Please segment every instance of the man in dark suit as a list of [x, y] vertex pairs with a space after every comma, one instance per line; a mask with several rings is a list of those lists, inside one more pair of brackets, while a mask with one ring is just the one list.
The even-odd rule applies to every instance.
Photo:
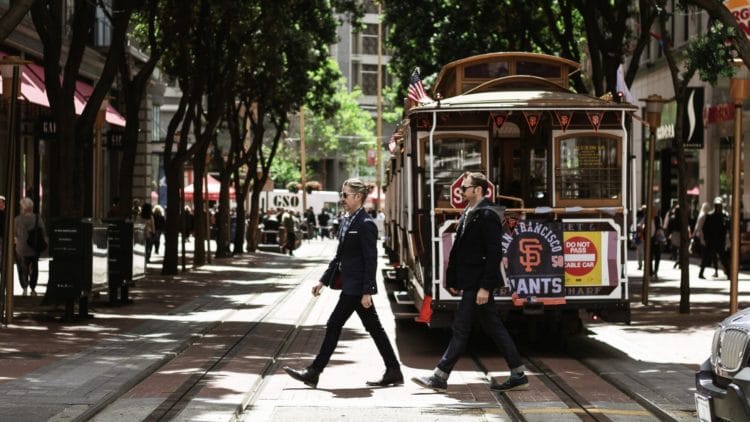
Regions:
[[[347, 215], [342, 221], [339, 233], [339, 245], [336, 255], [318, 283], [312, 289], [312, 294], [317, 297], [324, 286], [340, 288], [341, 292], [338, 302], [327, 323], [325, 337], [318, 354], [310, 366], [301, 370], [283, 367], [289, 375], [311, 387], [315, 388], [318, 382], [320, 373], [324, 370], [337, 345], [343, 326], [355, 311], [372, 337], [384, 361], [386, 369], [384, 374], [380, 380], [366, 382], [370, 386], [386, 386], [403, 384], [403, 377], [398, 360], [378, 317], [371, 296], [377, 293], [376, 278], [377, 256], [377, 228], [375, 222], [364, 210], [362, 206], [371, 188], [358, 179], [350, 179], [344, 182], [340, 195], [342, 203]], [[337, 277], [340, 276], [341, 287], [335, 286]]]
[[459, 221], [455, 239], [450, 253], [448, 267], [446, 273], [446, 287], [453, 296], [461, 295], [461, 301], [454, 316], [451, 341], [431, 376], [416, 377], [412, 380], [420, 385], [439, 391], [446, 391], [448, 377], [466, 347], [474, 320], [478, 319], [484, 331], [504, 354], [511, 376], [502, 385], [493, 381], [491, 388], [497, 391], [505, 391], [527, 388], [528, 380], [524, 373], [525, 369], [515, 345], [508, 332], [503, 325], [494, 303], [493, 291], [500, 286], [501, 278], [500, 266], [502, 254], [501, 243], [501, 223], [499, 213], [492, 208], [490, 203], [485, 197], [488, 191], [489, 184], [483, 173], [471, 173], [467, 172], [462, 183], [461, 190], [468, 204]]

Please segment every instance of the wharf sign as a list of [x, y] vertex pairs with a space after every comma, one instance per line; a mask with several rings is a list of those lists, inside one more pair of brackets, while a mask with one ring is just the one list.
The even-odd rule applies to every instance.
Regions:
[[565, 297], [565, 271], [563, 233], [561, 221], [525, 220], [516, 222], [514, 227], [505, 231], [502, 238], [503, 264], [506, 274], [507, 286], [511, 294], [516, 293], [519, 298], [537, 297], [544, 298]]

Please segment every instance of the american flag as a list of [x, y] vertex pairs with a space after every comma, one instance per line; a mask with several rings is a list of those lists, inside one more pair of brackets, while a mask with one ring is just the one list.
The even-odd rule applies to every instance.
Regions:
[[408, 89], [408, 98], [418, 103], [418, 104], [425, 103], [434, 101], [426, 94], [419, 73], [419, 68], [415, 68], [411, 76], [410, 83]]

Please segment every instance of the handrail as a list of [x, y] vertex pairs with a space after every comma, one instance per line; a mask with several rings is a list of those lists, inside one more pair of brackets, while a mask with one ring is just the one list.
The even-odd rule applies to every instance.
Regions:
[[[517, 208], [507, 208], [503, 211], [506, 213], [518, 213], [541, 214], [597, 214], [606, 214], [615, 215], [624, 211], [624, 207], [619, 206], [617, 207], [543, 207], [527, 208], [523, 207]], [[460, 214], [463, 210], [454, 208], [435, 208], [435, 213], [450, 214]]]

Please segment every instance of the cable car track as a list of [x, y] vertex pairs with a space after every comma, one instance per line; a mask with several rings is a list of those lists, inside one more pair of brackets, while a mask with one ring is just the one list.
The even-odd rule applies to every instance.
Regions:
[[[197, 397], [215, 373], [221, 372], [223, 366], [241, 353], [245, 342], [255, 334], [263, 324], [270, 323], [279, 311], [300, 293], [300, 288], [308, 286], [304, 283], [298, 283], [265, 307], [257, 319], [247, 322], [248, 326], [229, 342], [223, 343], [220, 351], [213, 356], [202, 362], [200, 368], [177, 388], [143, 419], [149, 421], [171, 420], [179, 416], [181, 412], [189, 407], [192, 400]], [[315, 304], [316, 300], [310, 300], [299, 312], [287, 332], [282, 336], [267, 358], [268, 362], [260, 373], [257, 382], [253, 385], [249, 386], [240, 406], [234, 410], [235, 417], [242, 412], [244, 408], [253, 402], [256, 394], [262, 390], [266, 377], [276, 369], [278, 357], [282, 355], [299, 333], [302, 323], [307, 319]], [[202, 339], [207, 339], [221, 328], [223, 324], [243, 308], [237, 307], [223, 319], [222, 323], [215, 324], [210, 329], [193, 339], [190, 343], [169, 359], [164, 361], [141, 380], [133, 385], [131, 390], [148, 381], [149, 377], [160, 372], [171, 363], [184, 356], [193, 347], [200, 347]], [[242, 306], [246, 305], [265, 293], [260, 292], [251, 296]], [[128, 393], [124, 394], [112, 399], [108, 406], [101, 410], [104, 411]]]
[[[566, 408], [544, 407], [538, 405], [533, 408], [518, 406], [525, 402], [517, 397], [513, 397], [516, 392], [512, 391], [495, 394], [498, 402], [511, 420], [518, 421], [533, 421], [551, 417], [555, 414], [560, 416], [565, 415], [575, 415], [584, 421], [590, 421], [605, 422], [614, 420], [609, 415], [621, 417], [626, 416], [636, 417], [640, 420], [665, 420], [662, 414], [638, 405], [639, 409], [624, 409], [620, 407], [606, 407], [599, 404], [595, 404], [585, 397], [588, 395], [572, 385], [565, 380], [566, 376], [545, 362], [545, 358], [533, 357], [526, 355], [524, 361], [528, 375], [533, 376], [540, 381], [543, 387], [555, 396]], [[487, 366], [477, 354], [471, 353], [471, 358], [478, 370], [485, 374], [489, 382], [493, 381], [489, 378]], [[629, 397], [629, 393], [609, 383], [601, 376], [595, 374], [599, 381], [605, 382], [622, 395]], [[561, 356], [555, 358], [580, 365], [585, 366], [580, 360], [570, 356]], [[538, 384], [530, 383], [529, 390], [539, 389]]]

